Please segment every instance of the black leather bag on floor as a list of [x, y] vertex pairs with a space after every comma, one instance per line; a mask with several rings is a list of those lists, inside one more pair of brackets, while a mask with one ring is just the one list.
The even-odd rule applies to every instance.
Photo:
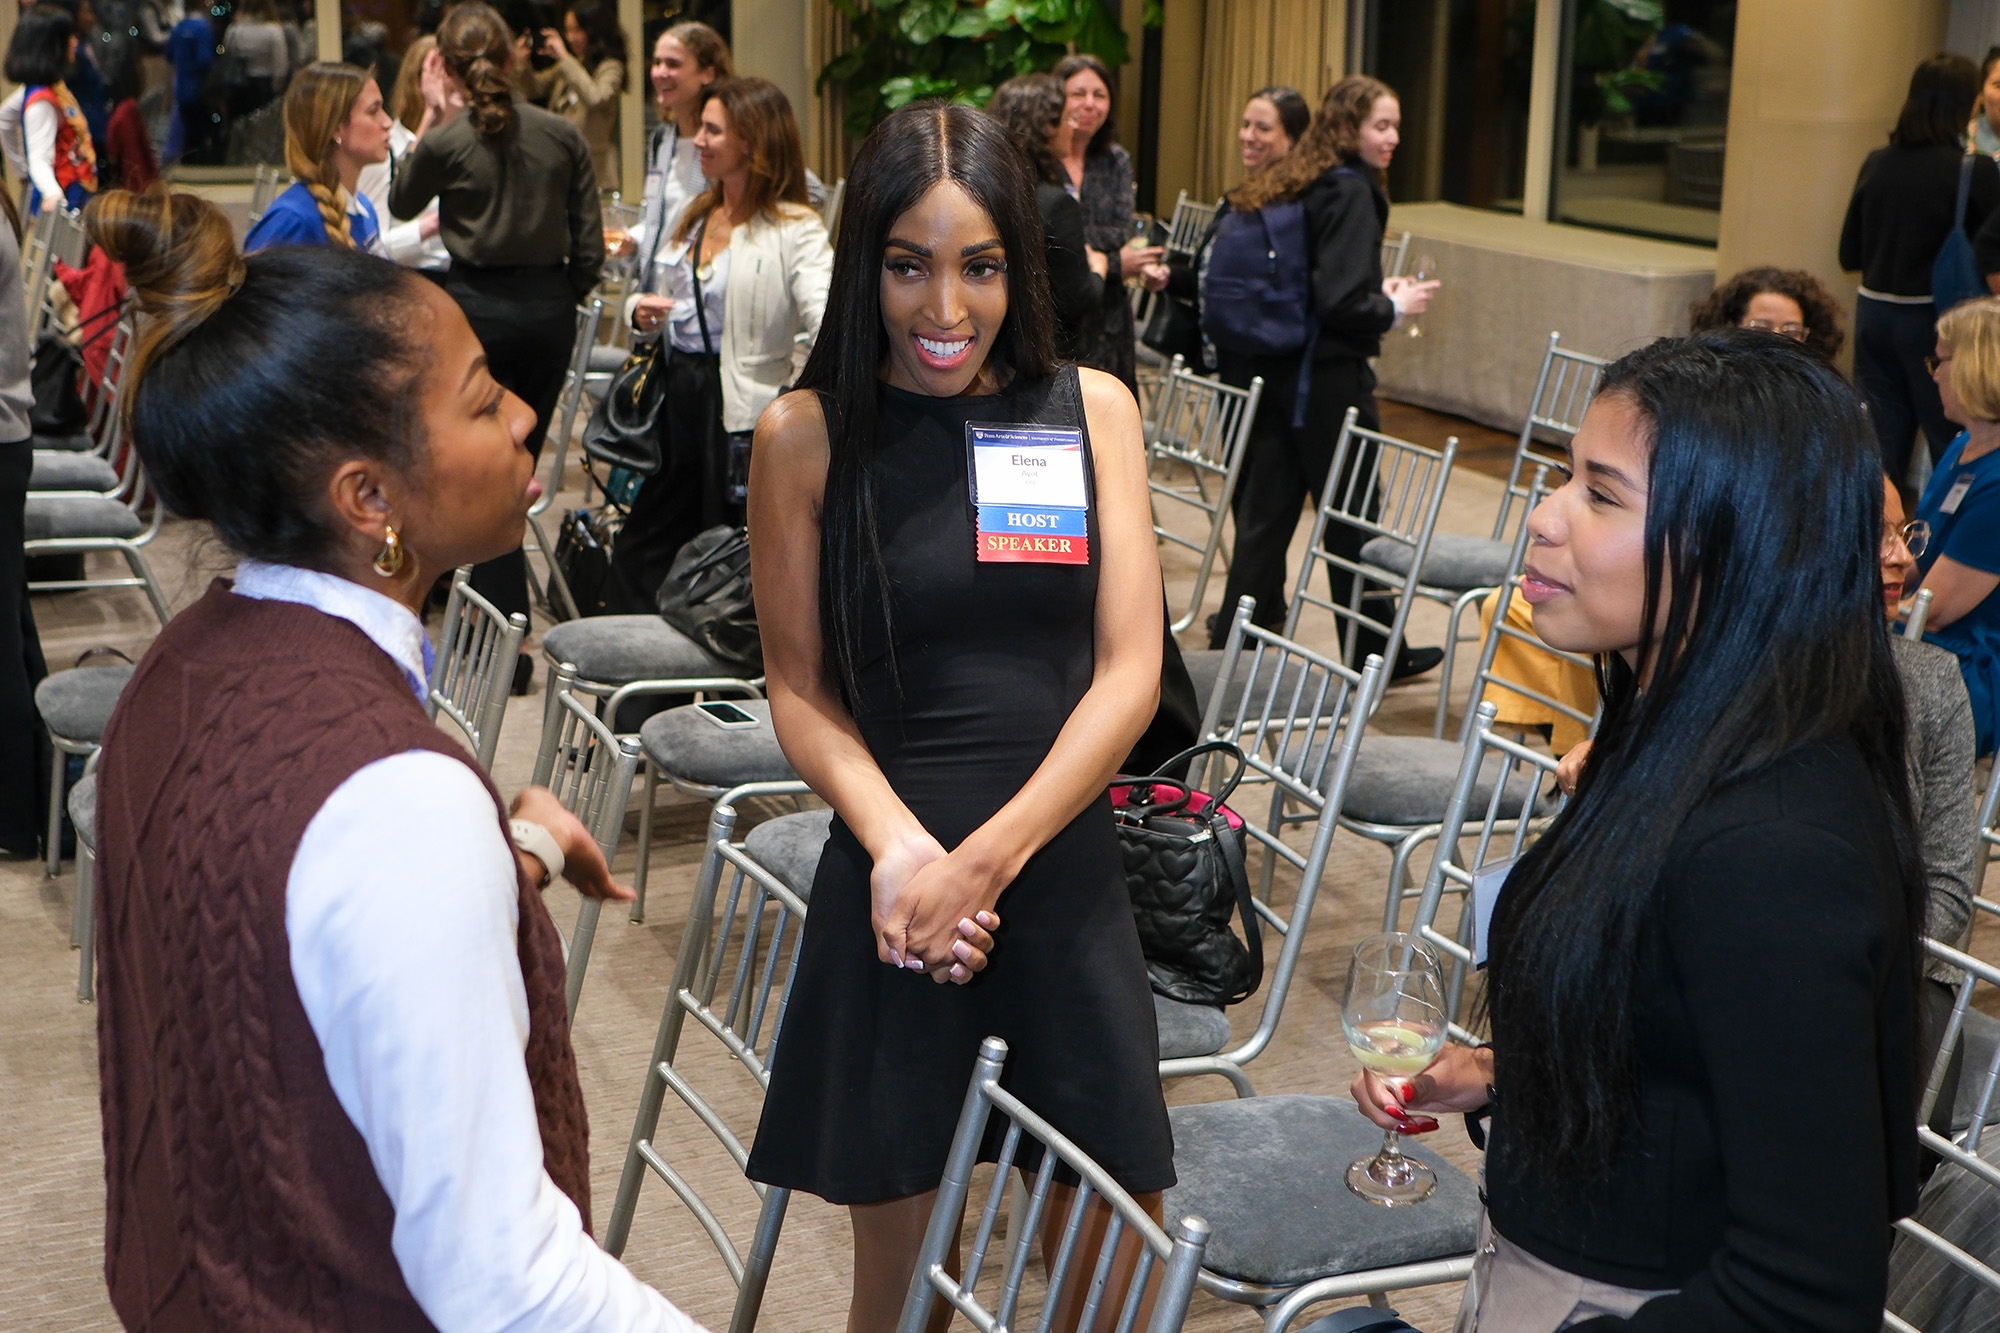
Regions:
[[[565, 514], [555, 541], [554, 561], [568, 587], [579, 614], [585, 617], [606, 614], [605, 589], [609, 574], [611, 550], [620, 522], [620, 515], [614, 509], [585, 507], [571, 510]], [[553, 577], [548, 592], [551, 607], [562, 605]]]
[[747, 529], [720, 525], [700, 533], [681, 548], [657, 594], [657, 606], [662, 619], [746, 679], [764, 675], [761, 641], [752, 592]]
[[[1246, 771], [1242, 750], [1227, 742], [1214, 741], [1193, 747], [1170, 760], [1152, 777], [1115, 777], [1109, 789], [1126, 882], [1152, 988], [1157, 994], [1183, 1003], [1221, 1007], [1251, 997], [1261, 984], [1264, 964], [1260, 924], [1249, 892], [1242, 820], [1224, 804]], [[1215, 795], [1193, 790], [1185, 780], [1169, 776], [1207, 753], [1234, 760], [1234, 770]], [[1230, 927], [1231, 915], [1241, 913], [1244, 937], [1240, 940]]]

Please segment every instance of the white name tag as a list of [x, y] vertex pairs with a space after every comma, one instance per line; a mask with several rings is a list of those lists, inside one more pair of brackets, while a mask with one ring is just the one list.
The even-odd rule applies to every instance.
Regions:
[[1487, 963], [1493, 911], [1509, 874], [1519, 858], [1512, 857], [1491, 862], [1474, 872], [1471, 891], [1474, 916], [1473, 954], [1475, 967], [1484, 968]]
[[1963, 473], [1956, 479], [1940, 504], [1940, 511], [1945, 514], [1955, 514], [1975, 480], [1973, 473]]
[[966, 426], [976, 524], [976, 555], [979, 562], [1087, 564], [1089, 493], [1086, 482], [1081, 432], [1075, 429], [970, 423]]

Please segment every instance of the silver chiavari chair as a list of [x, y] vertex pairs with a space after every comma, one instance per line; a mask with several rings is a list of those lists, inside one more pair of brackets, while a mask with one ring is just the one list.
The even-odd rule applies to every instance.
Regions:
[[[649, 1173], [662, 1179], [698, 1220], [739, 1290], [729, 1326], [730, 1333], [750, 1333], [756, 1322], [791, 1192], [743, 1179], [755, 1111], [733, 1126], [721, 1107], [741, 1105], [741, 1085], [747, 1081], [761, 1107], [795, 975], [814, 865], [825, 838], [825, 814], [792, 815], [760, 824], [743, 843], [732, 840], [738, 815], [732, 800], [724, 800], [711, 813], [706, 846], [649, 1065], [603, 1245], [610, 1254], [622, 1257], [630, 1239], [640, 1191]], [[739, 1250], [723, 1213], [744, 1211], [710, 1199], [717, 1190], [747, 1183], [759, 1202], [749, 1246]], [[714, 1161], [715, 1147], [690, 1134], [661, 1135], [660, 1118], [670, 1092], [726, 1153], [728, 1165]], [[731, 798], [805, 790], [801, 783], [739, 789]], [[796, 845], [792, 864], [760, 851], [759, 842]], [[689, 1034], [711, 1038], [721, 1048], [682, 1049]], [[711, 1077], [718, 1053], [730, 1067], [728, 1081]]]
[[549, 476], [541, 496], [530, 507], [527, 520], [532, 537], [531, 549], [539, 553], [549, 573], [544, 586], [530, 579], [531, 587], [550, 614], [559, 620], [576, 620], [582, 613], [555, 557], [555, 549], [541, 518], [554, 504], [563, 486], [574, 423], [590, 379], [589, 362], [592, 349], [596, 346], [603, 319], [604, 301], [596, 296], [577, 308], [576, 329], [569, 366], [556, 411], [556, 428], [549, 433], [543, 450], [553, 456]]
[[1385, 279], [1402, 276], [1411, 242], [1411, 235], [1406, 229], [1392, 237], [1385, 235], [1381, 250], [1381, 263], [1382, 275]]
[[1175, 207], [1170, 217], [1166, 247], [1169, 254], [1189, 258], [1193, 256], [1203, 234], [1215, 216], [1217, 205], [1205, 204], [1190, 199], [1186, 191], [1182, 190], [1178, 195]]
[[434, 722], [441, 713], [465, 733], [480, 767], [490, 772], [504, 716], [516, 658], [529, 626], [526, 617], [517, 612], [507, 616], [470, 586], [470, 565], [455, 571], [444, 615], [443, 640], [427, 687], [426, 710]]
[[[1149, 489], [1152, 495], [1156, 539], [1197, 554], [1199, 562], [1187, 609], [1170, 627], [1177, 633], [1189, 627], [1199, 615], [1206, 587], [1220, 553], [1224, 524], [1240, 474], [1263, 385], [1261, 376], [1241, 390], [1188, 370], [1177, 355], [1161, 385], [1147, 439]], [[1191, 511], [1197, 525], [1192, 531], [1179, 529], [1167, 519]]]
[[1927, 588], [1921, 588], [1914, 597], [1912, 607], [1902, 631], [1903, 637], [1913, 640], [1922, 640], [1926, 628], [1928, 617], [1934, 597], [1934, 590]]
[[[1145, 1333], [1173, 1333], [1183, 1327], [1209, 1235], [1209, 1225], [1196, 1215], [1181, 1218], [1170, 1237], [1097, 1162], [999, 1083], [1009, 1047], [1001, 1038], [989, 1037], [982, 1043], [897, 1332], [923, 1333], [939, 1300], [983, 1331], [1028, 1327], [1020, 1308], [1032, 1250], [1037, 1246], [1059, 1163], [1078, 1176], [1044, 1291], [1036, 1329], [1047, 1330], [1072, 1283], [1088, 1282], [1077, 1326], [1093, 1329], [1116, 1311], [1115, 1333], [1136, 1330], [1149, 1283], [1157, 1288]], [[995, 1112], [1007, 1124], [962, 1276], [950, 1272], [980, 1150]], [[979, 1295], [1001, 1212], [1017, 1162], [1034, 1172], [1024, 1217], [1009, 1219], [1009, 1236], [995, 1266], [990, 1298]], [[1079, 1261], [1085, 1219], [1099, 1200], [1111, 1212], [1093, 1265]], [[1128, 1233], [1137, 1243], [1137, 1262], [1122, 1294], [1112, 1284], [1113, 1263]], [[1039, 1149], [1033, 1169], [1022, 1152], [1024, 1138]]]
[[[555, 707], [545, 714], [543, 735], [532, 778], [534, 784], [548, 787], [594, 838], [609, 865], [615, 853], [639, 757], [636, 740], [616, 736], [572, 690], [569, 668], [559, 668], [554, 685]], [[599, 899], [579, 894], [579, 912], [566, 945], [566, 1006], [573, 1025], [602, 905]]]

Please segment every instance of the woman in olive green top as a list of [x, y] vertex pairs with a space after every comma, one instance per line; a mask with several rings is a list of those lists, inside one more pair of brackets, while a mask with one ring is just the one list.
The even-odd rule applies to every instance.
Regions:
[[[493, 378], [536, 410], [537, 424], [526, 445], [538, 457], [561, 387], [573, 338], [575, 305], [596, 287], [605, 256], [595, 176], [588, 146], [576, 125], [515, 97], [508, 76], [514, 37], [496, 11], [480, 2], [456, 6], [440, 27], [422, 79], [425, 109], [415, 143], [400, 161], [389, 194], [390, 210], [399, 220], [414, 217], [435, 197], [439, 202], [440, 236], [453, 261], [446, 282], [484, 346]], [[473, 586], [504, 612], [528, 612], [525, 558], [518, 550], [474, 569]], [[526, 692], [532, 665], [524, 653], [516, 667], [515, 692]]]

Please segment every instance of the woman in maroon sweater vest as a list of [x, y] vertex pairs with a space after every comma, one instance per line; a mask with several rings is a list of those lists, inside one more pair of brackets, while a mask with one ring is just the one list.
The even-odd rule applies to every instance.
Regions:
[[239, 558], [238, 571], [174, 620], [143, 659], [106, 732], [98, 783], [99, 1029], [107, 1187], [105, 1276], [126, 1327], [159, 1330], [579, 1328], [687, 1332], [695, 1326], [590, 1240], [587, 1129], [564, 1012], [562, 945], [537, 892], [553, 870], [595, 896], [622, 897], [592, 839], [543, 789], [523, 791], [510, 814], [482, 772], [425, 719], [422, 599], [440, 572], [517, 547], [536, 487], [525, 445], [533, 412], [492, 380], [480, 345], [454, 302], [404, 269], [342, 249], [279, 249], [240, 258], [224, 216], [206, 201], [156, 190], [99, 196], [87, 215], [93, 238], [124, 265], [145, 315], [132, 373], [132, 436], [161, 498], [175, 514], [206, 519]]

